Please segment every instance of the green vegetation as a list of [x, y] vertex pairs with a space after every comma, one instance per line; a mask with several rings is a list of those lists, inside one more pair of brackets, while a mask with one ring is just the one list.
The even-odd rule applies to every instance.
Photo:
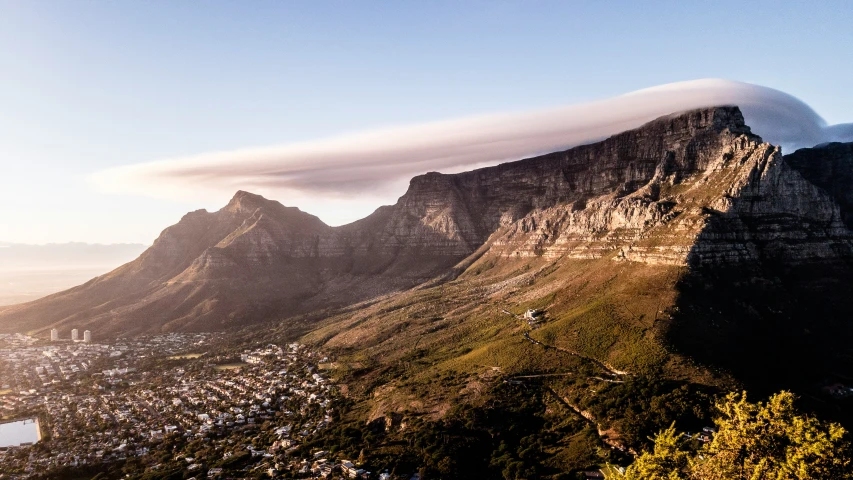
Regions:
[[[595, 430], [577, 417], [565, 418], [566, 411], [556, 413], [552, 410], [559, 407], [540, 389], [521, 385], [497, 384], [491, 390], [487, 400], [481, 405], [464, 404], [453, 407], [439, 420], [430, 420], [423, 416], [403, 415], [404, 425], [382, 418], [368, 424], [354, 421], [341, 423], [331, 428], [320, 438], [301, 447], [305, 452], [322, 448], [342, 458], [359, 458], [363, 467], [377, 471], [387, 470], [396, 474], [421, 472], [425, 478], [460, 479], [511, 479], [568, 478], [564, 472], [619, 458], [608, 450], [601, 448]], [[554, 455], [569, 450], [568, 454]]]
[[[675, 300], [674, 286], [682, 271], [679, 267], [653, 267], [615, 262], [609, 259], [551, 262], [541, 258], [500, 260], [483, 256], [456, 280], [429, 285], [320, 319], [312, 332], [299, 338], [330, 354], [330, 376], [343, 386], [352, 405], [322, 438], [314, 439], [309, 447], [331, 451], [336, 458], [363, 459], [359, 466], [374, 472], [386, 470], [409, 474], [422, 469], [428, 478], [564, 479], [588, 469], [606, 468], [607, 462], [628, 463], [628, 449], [639, 451], [651, 445], [649, 438], [674, 421], [697, 428], [710, 424], [709, 414], [720, 378], [704, 386], [675, 378], [699, 378], [698, 369], [687, 362], [676, 362], [660, 336], [661, 312]], [[516, 316], [531, 308], [545, 311], [544, 320], [535, 329]], [[500, 418], [513, 418], [521, 432], [502, 432]], [[401, 415], [400, 427], [385, 428], [384, 420]], [[632, 373], [614, 377], [600, 363]]]
[[689, 479], [693, 480], [754, 479], [836, 479], [853, 477], [853, 459], [844, 429], [838, 424], [819, 421], [813, 417], [801, 414], [794, 406], [794, 396], [789, 392], [782, 392], [773, 396], [765, 403], [750, 403], [743, 392], [730, 394], [717, 404], [720, 415], [716, 422], [717, 431], [708, 445], [697, 450], [688, 447], [673, 425], [656, 435], [653, 451], [645, 451], [626, 471], [622, 478], [629, 480], [666, 480]]
[[[681, 267], [643, 265], [609, 259], [552, 261], [542, 258], [497, 258], [487, 255], [477, 260], [455, 280], [427, 285], [370, 303], [328, 314], [298, 338], [329, 353], [329, 376], [342, 385], [351, 404], [328, 432], [306, 445], [332, 452], [335, 458], [359, 459], [358, 466], [374, 472], [424, 473], [426, 478], [573, 479], [583, 471], [601, 469], [611, 478], [616, 470], [607, 465], [628, 465], [633, 459], [628, 453], [646, 451], [669, 458], [671, 470], [696, 457], [700, 444], [666, 428], [674, 423], [681, 429], [694, 433], [711, 424], [719, 393], [742, 387], [726, 369], [714, 368], [726, 359], [719, 349], [697, 358], [697, 347], [671, 335], [672, 328], [696, 327], [684, 335], [700, 347], [720, 336], [718, 328], [738, 330], [736, 323], [723, 320], [734, 312], [718, 294], [708, 295], [700, 281], [694, 290], [684, 290], [683, 278], [691, 272]], [[541, 322], [532, 326], [518, 316], [529, 308], [545, 311]], [[519, 431], [504, 431], [503, 417], [513, 419]], [[740, 299], [735, 307], [752, 304], [740, 294], [723, 297]], [[690, 300], [703, 308], [688, 309], [683, 302]], [[675, 478], [691, 478], [681, 469]], [[663, 431], [655, 445], [651, 438]]]
[[[621, 440], [625, 445], [638, 449], [649, 446], [649, 438], [662, 427], [677, 421], [681, 425], [695, 431], [706, 425], [711, 417], [714, 394], [714, 390], [699, 385], [650, 377], [635, 377], [627, 379], [624, 383], [596, 383], [587, 379], [577, 379], [569, 385], [570, 397], [582, 410], [590, 412], [603, 428], [618, 431]], [[595, 389], [597, 394], [592, 396], [587, 393], [591, 389]]]
[[[324, 449], [337, 459], [359, 459], [358, 466], [374, 472], [386, 470], [400, 474], [420, 471], [428, 478], [458, 479], [473, 478], [503, 480], [538, 479], [572, 479], [583, 470], [604, 468], [610, 462], [627, 463], [631, 457], [624, 451], [603, 442], [598, 430], [618, 429], [620, 434], [615, 443], [639, 450], [655, 432], [676, 420], [679, 424], [701, 426], [709, 423], [712, 396], [696, 385], [643, 377], [630, 379], [623, 383], [602, 382], [586, 375], [595, 371], [580, 364], [576, 375], [508, 378], [496, 372], [473, 377], [467, 374], [449, 372], [426, 374], [402, 381], [392, 391], [377, 388], [374, 395], [388, 405], [408, 405], [395, 412], [377, 416], [367, 411], [368, 402], [351, 398], [339, 407], [339, 413], [329, 429], [302, 445], [296, 456]], [[571, 405], [589, 413], [594, 421], [579, 414]], [[446, 404], [446, 410], [438, 411], [427, 405]]]

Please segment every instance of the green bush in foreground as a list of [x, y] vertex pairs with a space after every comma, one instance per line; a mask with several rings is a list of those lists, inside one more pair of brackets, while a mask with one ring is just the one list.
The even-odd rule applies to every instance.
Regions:
[[710, 443], [697, 451], [691, 451], [673, 425], [656, 436], [653, 450], [642, 453], [621, 477], [626, 480], [708, 480], [739, 479], [760, 480], [853, 478], [849, 445], [844, 438], [846, 432], [840, 425], [826, 422], [801, 414], [795, 409], [793, 393], [783, 391], [773, 396], [765, 403], [749, 403], [745, 393], [732, 393], [716, 405], [721, 415], [716, 421], [717, 432]]

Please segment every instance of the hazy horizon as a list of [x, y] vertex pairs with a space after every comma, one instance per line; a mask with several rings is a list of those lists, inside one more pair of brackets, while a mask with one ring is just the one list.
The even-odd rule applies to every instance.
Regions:
[[0, 306], [26, 302], [79, 285], [95, 277], [106, 273], [138, 257], [149, 246], [142, 244], [90, 244], [78, 242], [40, 245], [11, 243], [0, 240]]

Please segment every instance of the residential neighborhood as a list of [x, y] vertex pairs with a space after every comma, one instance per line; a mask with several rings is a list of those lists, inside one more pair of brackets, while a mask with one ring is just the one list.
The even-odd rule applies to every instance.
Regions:
[[8, 401], [16, 405], [19, 400], [27, 403], [25, 398], [15, 398], [37, 395], [55, 390], [61, 385], [71, 385], [83, 378], [99, 373], [111, 377], [127, 373], [139, 363], [147, 359], [180, 354], [189, 351], [202, 350], [216, 344], [221, 338], [221, 334], [195, 333], [191, 334], [172, 333], [118, 339], [109, 343], [58, 341], [47, 342], [22, 334], [0, 334], [0, 392], [13, 394], [0, 401], [0, 414], [5, 415], [9, 409]]
[[[43, 440], [31, 446], [0, 448], [0, 473], [26, 477], [41, 472], [64, 468], [132, 461], [143, 464], [146, 472], [166, 471], [177, 463], [181, 470], [212, 478], [231, 472], [234, 466], [274, 476], [286, 471], [301, 475], [329, 477], [334, 471], [351, 478], [367, 478], [370, 474], [346, 462], [336, 462], [314, 455], [309, 460], [292, 456], [304, 439], [315, 434], [333, 422], [335, 388], [316, 367], [322, 357], [301, 344], [266, 345], [233, 354], [183, 354], [190, 347], [207, 345], [211, 337], [202, 335], [186, 337], [166, 336], [106, 345], [75, 344], [71, 350], [51, 346], [35, 347], [23, 336], [12, 340], [27, 347], [22, 354], [6, 354], [6, 358], [31, 367], [40, 381], [43, 374], [49, 380], [34, 388], [1, 396], [4, 418], [39, 415]], [[138, 368], [139, 358], [158, 356], [175, 365], [161, 372]], [[93, 368], [99, 360], [136, 357], [137, 362], [117, 362], [102, 370]], [[71, 373], [64, 376], [55, 374], [66, 370]]]

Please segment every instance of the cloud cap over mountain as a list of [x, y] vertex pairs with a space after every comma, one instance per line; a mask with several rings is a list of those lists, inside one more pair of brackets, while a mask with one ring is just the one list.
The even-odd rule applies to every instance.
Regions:
[[92, 174], [89, 179], [99, 190], [111, 193], [136, 194], [168, 198], [219, 200], [240, 189], [258, 192], [315, 213], [331, 224], [340, 224], [360, 218], [380, 204], [392, 203], [402, 193], [410, 177], [429, 171], [457, 172], [560, 150], [602, 139], [671, 113], [718, 105], [738, 105], [753, 131], [788, 152], [825, 142], [853, 140], [853, 124], [829, 126], [813, 109], [795, 97], [774, 89], [735, 81], [707, 79], [662, 85], [599, 101], [537, 111], [490, 115], [371, 131], [281, 146], [212, 153], [117, 167]]

